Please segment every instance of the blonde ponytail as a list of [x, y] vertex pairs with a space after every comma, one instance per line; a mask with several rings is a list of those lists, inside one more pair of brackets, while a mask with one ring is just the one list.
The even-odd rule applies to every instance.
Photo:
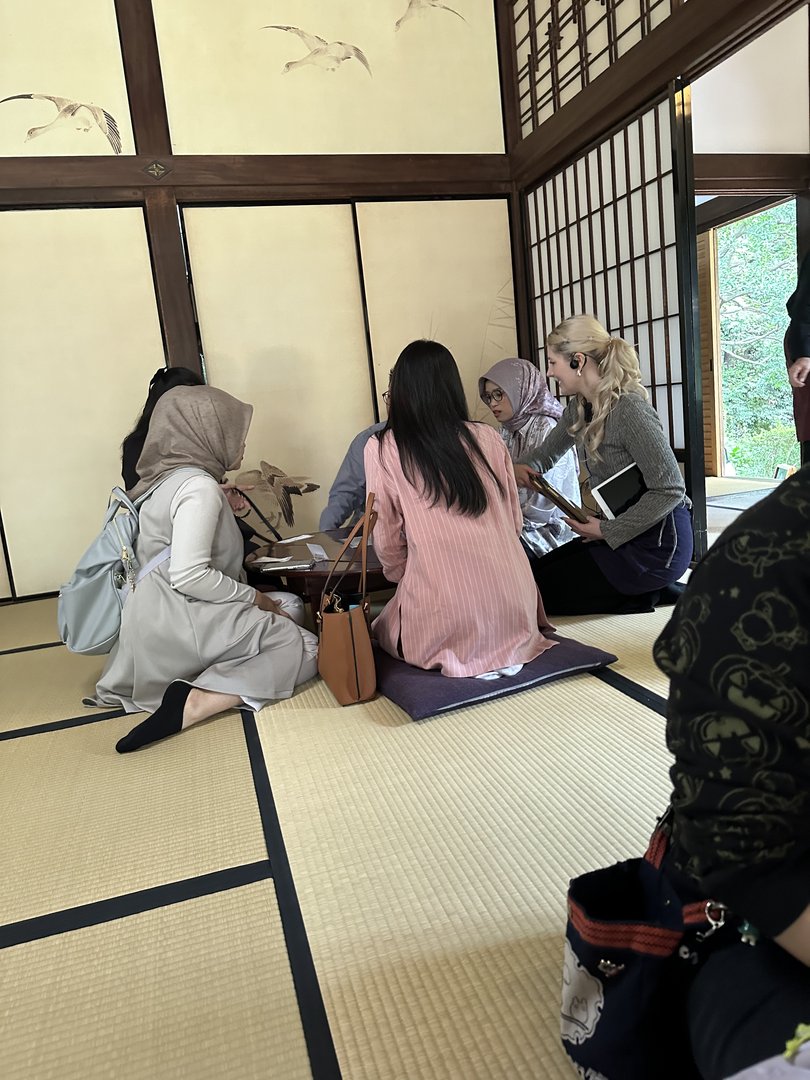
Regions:
[[586, 421], [584, 400], [579, 394], [576, 399], [577, 419], [567, 430], [580, 443], [584, 445], [589, 455], [599, 461], [598, 448], [603, 440], [605, 423], [610, 410], [623, 394], [634, 393], [647, 400], [648, 394], [642, 383], [639, 360], [635, 349], [621, 337], [612, 337], [593, 315], [580, 314], [563, 321], [548, 335], [547, 345], [570, 361], [575, 354], [582, 353], [597, 365], [600, 381], [591, 403], [591, 417]]

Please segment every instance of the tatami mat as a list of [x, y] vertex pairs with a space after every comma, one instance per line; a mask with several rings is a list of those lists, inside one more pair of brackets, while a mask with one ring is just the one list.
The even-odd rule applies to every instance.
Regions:
[[311, 1076], [272, 884], [266, 881], [98, 926], [0, 951], [0, 999], [4, 1002], [0, 1073], [5, 1080], [305, 1080]]
[[258, 718], [267, 764], [299, 898], [344, 1077], [359, 1080], [482, 1080], [571, 1079], [572, 1073], [558, 1044], [558, 1009], [565, 888], [570, 875], [642, 852], [656, 816], [666, 806], [669, 790], [662, 718], [590, 676], [578, 676], [500, 701], [414, 723], [386, 699], [346, 709], [313, 705], [302, 709], [303, 693], [294, 704], [265, 709]]
[[88, 710], [82, 704], [82, 698], [94, 693], [95, 685], [106, 658], [71, 654], [63, 645], [53, 648], [0, 656], [0, 732], [23, 728], [85, 714], [89, 716], [105, 710]]
[[56, 616], [56, 598], [42, 600], [5, 605], [0, 605], [0, 652], [7, 650], [59, 641]]
[[777, 481], [764, 479], [755, 479], [743, 477], [706, 477], [706, 497], [711, 497], [735, 493], [739, 491], [759, 490], [765, 488], [773, 488], [779, 485]]
[[614, 653], [619, 661], [610, 666], [610, 670], [618, 673], [665, 698], [669, 692], [669, 680], [655, 664], [652, 654], [652, 645], [672, 616], [673, 606], [663, 606], [649, 613], [615, 616], [560, 616], [552, 619], [561, 634]]
[[138, 753], [122, 756], [114, 751], [115, 742], [135, 721], [127, 717], [0, 742], [0, 866], [17, 869], [0, 875], [0, 923], [6, 923], [265, 858], [266, 854], [240, 716], [230, 713]]

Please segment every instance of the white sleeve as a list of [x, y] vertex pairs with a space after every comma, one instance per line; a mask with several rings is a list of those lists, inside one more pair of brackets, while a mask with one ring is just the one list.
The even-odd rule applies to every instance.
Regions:
[[218, 486], [211, 478], [196, 475], [182, 485], [172, 499], [170, 510], [172, 526], [172, 550], [169, 567], [169, 579], [173, 589], [194, 599], [217, 603], [237, 600], [252, 605], [256, 590], [229, 577], [211, 565], [213, 543], [220, 516], [226, 505]]

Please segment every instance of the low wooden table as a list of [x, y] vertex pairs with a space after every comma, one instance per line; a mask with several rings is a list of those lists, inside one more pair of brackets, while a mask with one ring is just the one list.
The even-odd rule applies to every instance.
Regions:
[[[316, 626], [322, 593], [332, 566], [332, 558], [315, 562], [311, 568], [267, 572], [251, 570], [250, 563], [246, 564], [248, 583], [262, 592], [284, 589], [301, 597], [308, 603]], [[367, 591], [371, 592], [395, 587], [394, 583], [389, 582], [385, 577], [373, 546], [369, 546], [367, 554]], [[324, 537], [331, 542], [328, 546], [345, 539], [350, 530], [344, 528], [311, 535], [304, 543], [323, 544]], [[353, 568], [343, 577], [342, 588], [347, 592], [359, 592], [361, 573], [358, 557]], [[277, 555], [283, 552], [286, 545], [261, 548], [255, 553], [260, 556], [273, 552]], [[339, 578], [342, 570], [336, 572], [335, 579]], [[346, 553], [343, 562], [347, 561], [350, 553]], [[333, 558], [338, 554], [336, 549]]]

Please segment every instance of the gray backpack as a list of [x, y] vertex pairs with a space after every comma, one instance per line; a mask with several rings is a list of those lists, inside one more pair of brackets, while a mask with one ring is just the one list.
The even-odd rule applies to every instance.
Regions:
[[128, 595], [146, 575], [170, 557], [171, 547], [166, 547], [141, 569], [135, 557], [135, 545], [139, 532], [139, 509], [168, 477], [164, 477], [147, 492], [133, 502], [122, 488], [113, 489], [101, 531], [82, 557], [70, 580], [60, 589], [57, 613], [60, 636], [70, 651], [90, 655], [102, 655], [110, 652], [119, 636], [123, 606]]

